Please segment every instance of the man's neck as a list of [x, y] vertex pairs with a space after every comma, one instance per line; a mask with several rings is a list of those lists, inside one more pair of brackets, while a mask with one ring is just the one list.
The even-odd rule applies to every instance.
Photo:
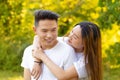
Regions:
[[52, 48], [59, 42], [56, 40], [53, 45], [47, 45], [41, 44], [41, 46], [43, 50], [47, 50]]

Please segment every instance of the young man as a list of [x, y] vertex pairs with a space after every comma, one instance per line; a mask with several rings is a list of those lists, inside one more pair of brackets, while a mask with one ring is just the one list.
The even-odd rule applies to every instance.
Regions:
[[[71, 66], [73, 62], [74, 62], [76, 58], [74, 57], [76, 57], [74, 53], [74, 51], [72, 47], [64, 43], [57, 40], [57, 36], [58, 32], [57, 33], [58, 27], [58, 22], [57, 24], [58, 19], [58, 15], [55, 13], [50, 11], [44, 10], [39, 10], [35, 12], [35, 25], [34, 30], [35, 32], [38, 36], [40, 40], [40, 42], [39, 42], [46, 55], [56, 64], [60, 67], [64, 69], [64, 70], [70, 66]], [[25, 49], [23, 57], [23, 62], [22, 60], [21, 66], [24, 67], [24, 79], [27, 80], [35, 80], [31, 74], [32, 69], [35, 62], [33, 56], [32, 58], [32, 53], [33, 45], [31, 45], [29, 46]], [[46, 65], [42, 64], [42, 72], [38, 80], [57, 80], [57, 79], [50, 71]]]

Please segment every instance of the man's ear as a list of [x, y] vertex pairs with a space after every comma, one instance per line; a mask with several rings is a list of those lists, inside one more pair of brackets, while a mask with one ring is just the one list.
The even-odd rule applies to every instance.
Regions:
[[35, 25], [34, 27], [33, 25], [33, 30], [35, 34], [37, 34], [36, 29]]

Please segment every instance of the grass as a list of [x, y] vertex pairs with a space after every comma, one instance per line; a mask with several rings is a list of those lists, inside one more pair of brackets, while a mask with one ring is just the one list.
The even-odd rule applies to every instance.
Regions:
[[118, 69], [105, 69], [104, 74], [104, 79], [102, 80], [120, 80], [120, 68], [116, 68]]
[[[22, 77], [23, 73], [22, 72], [18, 72], [4, 71], [0, 71], [0, 80], [23, 80], [23, 75]], [[118, 69], [103, 69], [105, 70], [104, 73], [104, 79], [102, 80], [120, 80], [120, 68], [116, 68]]]
[[6, 71], [0, 71], [0, 80], [23, 80], [23, 75], [22, 77], [23, 73], [22, 72], [18, 72]]

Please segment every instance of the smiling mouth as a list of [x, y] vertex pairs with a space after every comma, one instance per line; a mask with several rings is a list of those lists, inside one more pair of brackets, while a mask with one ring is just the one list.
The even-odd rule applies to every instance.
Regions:
[[51, 43], [53, 40], [46, 40], [47, 43]]
[[51, 43], [53, 41], [46, 41], [47, 43]]

